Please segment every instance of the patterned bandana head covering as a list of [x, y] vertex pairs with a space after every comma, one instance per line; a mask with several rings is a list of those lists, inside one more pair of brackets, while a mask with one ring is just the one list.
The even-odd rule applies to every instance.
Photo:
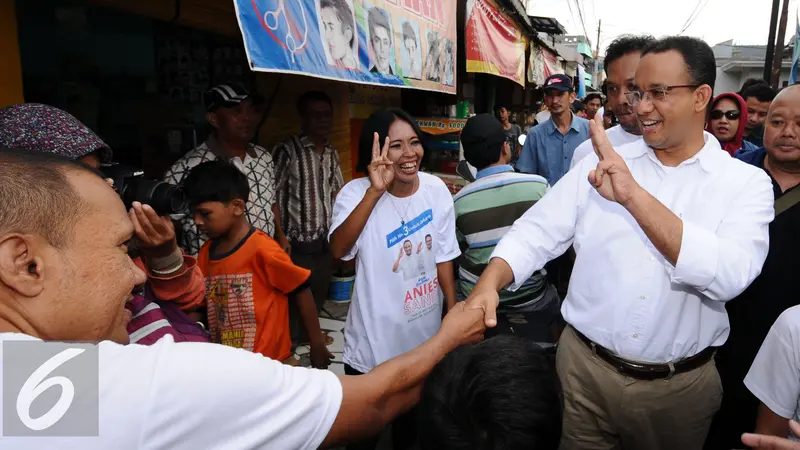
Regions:
[[24, 103], [0, 109], [0, 148], [12, 148], [57, 154], [72, 159], [78, 159], [97, 151], [102, 162], [110, 162], [112, 153], [108, 145], [87, 127], [73, 116], [62, 110], [51, 106], [34, 103]]

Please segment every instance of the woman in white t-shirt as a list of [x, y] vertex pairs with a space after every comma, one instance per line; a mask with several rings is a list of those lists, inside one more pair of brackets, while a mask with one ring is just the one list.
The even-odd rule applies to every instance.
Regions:
[[[346, 373], [356, 375], [368, 372], [381, 363], [418, 346], [434, 335], [440, 326], [444, 299], [449, 307], [455, 304], [455, 287], [452, 262], [460, 253], [455, 232], [454, 206], [450, 192], [439, 178], [419, 171], [424, 154], [420, 131], [414, 120], [402, 110], [386, 110], [375, 113], [365, 122], [359, 145], [360, 159], [372, 157], [367, 170], [369, 176], [351, 181], [336, 196], [329, 240], [333, 256], [345, 260], [356, 259], [356, 277], [353, 296], [345, 327], [345, 348], [343, 358]], [[412, 444], [415, 434], [411, 417], [404, 417], [395, 422], [393, 430], [394, 449], [402, 450]], [[374, 443], [370, 442], [348, 448], [374, 448]]]

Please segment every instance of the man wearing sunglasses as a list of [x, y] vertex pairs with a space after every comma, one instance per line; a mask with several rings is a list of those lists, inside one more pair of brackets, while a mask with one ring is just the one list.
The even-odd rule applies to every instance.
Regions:
[[740, 150], [744, 151], [753, 150], [758, 147], [744, 140], [745, 128], [747, 119], [742, 120], [742, 111], [747, 111], [747, 105], [743, 98], [734, 93], [723, 93], [716, 97], [711, 105], [713, 105], [708, 117], [706, 131], [714, 135], [719, 142], [722, 148], [732, 156]]
[[759, 274], [768, 252], [768, 226], [773, 217], [773, 190], [768, 176], [757, 168], [742, 163], [722, 151], [717, 140], [704, 132], [708, 104], [712, 101], [717, 62], [708, 44], [696, 38], [675, 35], [652, 42], [642, 50], [633, 87], [626, 95], [643, 133], [643, 139], [613, 147], [598, 119], [590, 124], [595, 154], [587, 156], [511, 227], [496, 247], [466, 305], [485, 310], [488, 327], [497, 325], [498, 290], [522, 288], [528, 277], [574, 244], [576, 258], [568, 292], [560, 311], [568, 325], [558, 343], [557, 366], [564, 394], [562, 450], [594, 450], [616, 448], [659, 450], [702, 450], [713, 415], [719, 408], [723, 393], [714, 361], [715, 350], [726, 341], [730, 328], [724, 303], [741, 293]]

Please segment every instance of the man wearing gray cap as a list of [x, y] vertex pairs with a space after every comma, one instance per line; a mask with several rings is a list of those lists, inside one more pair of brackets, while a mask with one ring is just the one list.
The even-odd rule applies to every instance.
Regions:
[[[275, 238], [284, 250], [289, 250], [289, 244], [282, 230], [276, 195], [274, 168], [272, 157], [264, 148], [251, 143], [262, 115], [253, 107], [251, 95], [243, 86], [233, 84], [215, 86], [205, 93], [206, 118], [213, 130], [205, 142], [185, 155], [170, 168], [165, 175], [165, 181], [174, 184], [181, 184], [192, 168], [204, 162], [222, 159], [230, 161], [246, 175], [251, 188], [250, 198], [248, 202], [247, 219], [255, 227]], [[196, 255], [206, 239], [198, 232], [191, 215], [187, 214], [181, 221], [182, 233], [181, 246], [188, 254]]]
[[[488, 114], [480, 114], [468, 120], [460, 136], [466, 161], [477, 169], [476, 180], [465, 187], [454, 198], [457, 235], [461, 248], [466, 248], [459, 260], [459, 279], [457, 285], [458, 294], [461, 299], [469, 296], [487, 264], [495, 246], [517, 219], [544, 196], [548, 188], [547, 182], [542, 176], [516, 173], [511, 165], [512, 149], [516, 144], [513, 136], [509, 136], [500, 121]], [[560, 302], [555, 288], [546, 281], [546, 271], [535, 271], [518, 291], [501, 290], [496, 332], [502, 334], [516, 334], [540, 343], [555, 343], [560, 333]]]

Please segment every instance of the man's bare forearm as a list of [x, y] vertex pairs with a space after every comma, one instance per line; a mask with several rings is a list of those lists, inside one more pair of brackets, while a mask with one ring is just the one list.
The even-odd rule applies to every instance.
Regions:
[[632, 215], [652, 243], [659, 251], [674, 267], [677, 263], [680, 253], [683, 234], [683, 224], [682, 220], [648, 192], [640, 188], [627, 204], [623, 205]]
[[514, 275], [512, 270], [508, 263], [501, 258], [493, 258], [483, 272], [478, 282], [475, 287], [475, 290], [490, 288], [497, 292], [499, 292], [514, 281]]

